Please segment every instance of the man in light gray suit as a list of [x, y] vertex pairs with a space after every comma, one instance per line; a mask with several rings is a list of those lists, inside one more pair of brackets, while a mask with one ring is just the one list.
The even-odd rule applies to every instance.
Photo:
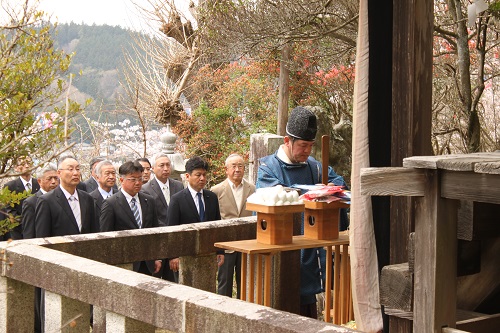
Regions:
[[[148, 194], [154, 198], [158, 218], [159, 226], [166, 226], [168, 221], [167, 216], [167, 212], [171, 196], [180, 191], [184, 188], [182, 182], [169, 178], [171, 173], [171, 162], [168, 155], [159, 152], [153, 159], [152, 171], [156, 176], [142, 186], [142, 191]], [[174, 272], [170, 270], [167, 259], [164, 259], [162, 265], [162, 272], [157, 276], [169, 281], [175, 282], [176, 278]]]
[[[245, 210], [245, 204], [248, 197], [255, 192], [255, 185], [249, 183], [243, 178], [245, 170], [245, 166], [243, 157], [237, 154], [232, 154], [225, 160], [225, 166], [227, 179], [211, 188], [211, 190], [218, 196], [221, 218], [226, 219], [251, 216], [253, 212]], [[224, 262], [219, 268], [218, 273], [218, 294], [232, 297], [233, 281], [234, 274], [236, 271], [237, 298], [240, 299], [241, 265], [241, 253], [226, 250]]]

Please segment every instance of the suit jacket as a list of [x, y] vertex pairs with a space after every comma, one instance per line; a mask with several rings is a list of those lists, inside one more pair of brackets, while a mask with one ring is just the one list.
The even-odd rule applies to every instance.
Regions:
[[[95, 190], [89, 193], [90, 195], [94, 200], [94, 201], [96, 208], [96, 213], [98, 220], [99, 221], [103, 203], [104, 203], [104, 199], [99, 191], [99, 190], [97, 187]], [[113, 189], [113, 193], [117, 193], [114, 191]]]
[[[85, 181], [80, 183], [78, 187], [80, 189], [84, 189], [87, 193], [91, 193], [92, 192], [98, 188], [98, 184], [96, 180], [91, 176], [90, 178]], [[116, 183], [113, 187], [113, 193], [118, 192], [118, 189]]]
[[91, 176], [91, 177], [83, 182], [84, 186], [85, 184], [86, 191], [87, 193], [91, 193], [92, 192], [96, 189], [97, 189], [98, 185], [95, 179]]
[[222, 219], [227, 219], [252, 216], [252, 212], [245, 209], [246, 200], [251, 194], [255, 192], [255, 185], [249, 183], [245, 180], [242, 181], [243, 187], [242, 200], [241, 204], [241, 208], [239, 211], [235, 200], [231, 186], [227, 179], [222, 182], [212, 187], [211, 190], [217, 195], [219, 202], [220, 211]]
[[[168, 226], [201, 222], [195, 203], [188, 188], [186, 188], [171, 197], [170, 204], [167, 214], [168, 214]], [[205, 220], [210, 221], [221, 220], [219, 204], [216, 194], [204, 188], [203, 193], [205, 213]]]
[[[129, 204], [125, 196], [122, 191], [118, 191], [116, 194], [105, 200], [102, 206], [100, 218], [100, 231], [116, 231], [123, 230], [140, 229], [135, 219]], [[138, 194], [142, 213], [142, 228], [158, 227], [159, 225], [154, 200], [150, 195], [141, 192]]]
[[68, 201], [65, 196], [59, 185], [53, 190], [39, 197], [36, 205], [35, 214], [35, 229], [36, 237], [62, 236], [69, 235], [99, 232], [99, 225], [96, 217], [94, 200], [89, 194], [81, 190], [77, 189], [81, 213], [82, 230], [80, 231]]
[[[100, 230], [104, 232], [107, 231], [113, 231], [139, 229], [139, 227], [135, 219], [129, 204], [125, 196], [122, 191], [119, 191], [105, 200], [102, 206], [100, 217]], [[142, 213], [142, 228], [147, 228], [158, 227], [158, 221], [154, 199], [148, 194], [141, 192], [138, 195]], [[154, 261], [146, 261], [146, 265], [152, 275], [154, 271]], [[134, 271], [138, 271], [140, 262], [135, 262], [133, 265]]]
[[[12, 192], [20, 193], [26, 190], [21, 180], [18, 176], [17, 178], [8, 182], [3, 186], [7, 188]], [[23, 203], [25, 199], [23, 199], [19, 204], [15, 204], [13, 207], [9, 206], [5, 207], [5, 212], [12, 214], [15, 218], [20, 219], [22, 214], [22, 209]], [[10, 232], [10, 236], [14, 239], [22, 239], [22, 223], [14, 228]], [[35, 193], [39, 191], [40, 187], [36, 178], [32, 178], [32, 193]], [[2, 214], [4, 216], [0, 216], [0, 220], [6, 219], [4, 218], [8, 217]]]
[[[158, 183], [157, 179], [151, 179], [149, 182], [142, 186], [142, 191], [150, 195], [154, 198], [156, 207], [156, 211], [158, 216], [159, 224], [160, 226], [164, 226], [168, 225], [168, 221], [167, 214], [168, 205], [165, 199], [163, 192]], [[184, 189], [183, 185], [180, 181], [169, 179], [168, 182], [169, 182], [170, 198], [176, 193]]]
[[34, 195], [25, 199], [22, 205], [22, 222], [21, 222], [23, 238], [25, 239], [34, 238], [36, 237], [35, 228], [35, 213], [36, 205], [38, 200], [43, 194], [40, 190]]

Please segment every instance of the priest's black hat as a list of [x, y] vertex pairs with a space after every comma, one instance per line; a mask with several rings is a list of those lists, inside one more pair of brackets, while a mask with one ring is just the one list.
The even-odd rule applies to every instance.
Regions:
[[316, 136], [317, 130], [317, 118], [313, 112], [303, 107], [300, 106], [293, 109], [290, 114], [286, 127], [286, 131], [287, 135], [294, 137], [301, 140], [310, 141], [314, 141]]

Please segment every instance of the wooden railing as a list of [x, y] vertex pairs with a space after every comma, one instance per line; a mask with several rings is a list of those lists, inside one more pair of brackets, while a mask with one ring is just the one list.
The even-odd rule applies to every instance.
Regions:
[[[45, 289], [45, 322], [46, 332], [63, 331], [89, 333], [90, 304], [94, 305], [93, 332], [209, 332], [355, 332], [348, 329], [255, 304], [214, 294], [216, 269], [213, 244], [218, 241], [226, 241], [255, 238], [255, 217], [212, 222], [181, 226], [26, 240], [0, 243], [1, 258], [0, 293], [0, 332], [31, 332], [33, 328], [34, 286]], [[136, 261], [180, 256], [182, 269], [180, 273], [181, 284], [175, 284], [115, 266]]]

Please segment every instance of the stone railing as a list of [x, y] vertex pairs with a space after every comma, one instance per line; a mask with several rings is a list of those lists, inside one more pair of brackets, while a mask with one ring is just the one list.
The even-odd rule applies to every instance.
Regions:
[[[89, 304], [93, 304], [93, 332], [304, 332], [354, 332], [345, 328], [306, 318], [290, 313], [214, 294], [216, 267], [214, 242], [255, 238], [255, 217], [171, 227], [36, 239], [0, 243], [1, 260], [0, 291], [0, 332], [33, 332], [34, 312], [34, 286], [45, 289], [45, 332], [89, 332], [90, 308]], [[180, 256], [182, 269], [180, 273], [181, 284], [172, 283], [115, 266], [136, 261]]]

